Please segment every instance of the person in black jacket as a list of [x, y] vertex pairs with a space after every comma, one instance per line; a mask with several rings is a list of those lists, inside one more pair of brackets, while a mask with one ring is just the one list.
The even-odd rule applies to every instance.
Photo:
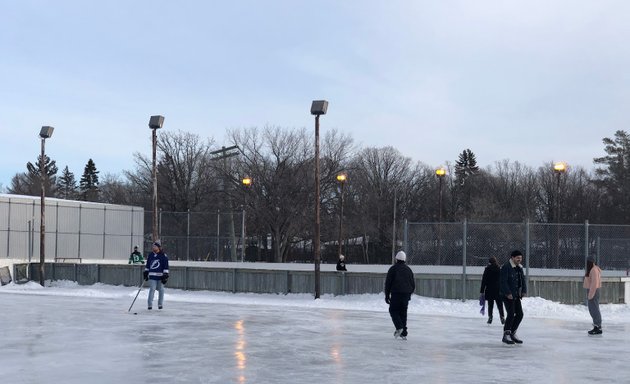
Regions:
[[527, 292], [526, 281], [521, 263], [523, 255], [520, 251], [516, 250], [511, 253], [510, 260], [501, 267], [500, 276], [500, 293], [504, 302], [507, 313], [507, 317], [504, 326], [504, 333], [502, 341], [507, 344], [523, 344], [522, 340], [516, 337], [516, 332], [523, 318], [523, 312], [521, 303], [521, 299], [526, 296]]
[[500, 268], [495, 257], [493, 256], [489, 258], [489, 262], [484, 271], [481, 284], [480, 295], [488, 301], [488, 319], [487, 324], [491, 324], [493, 319], [493, 310], [495, 301], [500, 315], [501, 324], [505, 323], [504, 311], [501, 297], [499, 293], [500, 273]]
[[389, 268], [386, 279], [384, 292], [385, 294], [385, 301], [389, 306], [389, 312], [395, 327], [394, 338], [400, 337], [405, 341], [408, 334], [407, 327], [407, 316], [408, 304], [412, 294], [415, 290], [415, 282], [412, 270], [405, 264], [406, 256], [405, 252], [401, 251], [395, 255], [396, 263]]
[[336, 266], [336, 270], [339, 271], [347, 271], [346, 266], [344, 259], [345, 259], [344, 255], [340, 255]]

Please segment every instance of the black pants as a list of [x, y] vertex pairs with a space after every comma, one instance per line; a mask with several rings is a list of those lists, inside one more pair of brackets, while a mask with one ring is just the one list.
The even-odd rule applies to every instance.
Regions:
[[511, 331], [513, 335], [517, 330], [523, 318], [523, 312], [520, 298], [509, 299], [504, 297], [504, 302], [507, 313], [507, 317], [504, 326], [504, 331]]
[[408, 305], [411, 295], [403, 293], [395, 293], [391, 292], [390, 301], [389, 312], [392, 319], [394, 325], [396, 329], [403, 329], [406, 336], [407, 330], [407, 315]]
[[491, 299], [487, 300], [488, 302], [488, 317], [491, 318], [493, 317], [493, 313], [494, 303], [496, 300], [498, 310], [501, 318], [505, 317], [504, 312], [502, 301], [500, 298], [496, 298], [498, 299]]

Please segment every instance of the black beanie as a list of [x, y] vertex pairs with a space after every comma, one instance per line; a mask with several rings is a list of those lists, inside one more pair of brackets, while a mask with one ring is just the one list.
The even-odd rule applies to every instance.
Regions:
[[519, 250], [515, 250], [511, 252], [511, 257], [522, 256], [522, 254]]

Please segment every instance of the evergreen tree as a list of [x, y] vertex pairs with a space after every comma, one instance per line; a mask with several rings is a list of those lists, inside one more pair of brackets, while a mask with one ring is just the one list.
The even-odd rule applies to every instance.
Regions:
[[98, 186], [99, 184], [98, 175], [99, 171], [96, 170], [96, 166], [92, 159], [89, 159], [84, 169], [84, 172], [81, 178], [80, 183], [80, 196], [81, 200], [88, 201], [98, 201], [99, 194], [99, 190]]
[[467, 178], [475, 174], [479, 171], [479, 167], [477, 165], [476, 157], [474, 153], [469, 149], [465, 149], [459, 156], [459, 157], [455, 164], [455, 172], [457, 180], [459, 185], [464, 185]]
[[[36, 196], [40, 195], [41, 191], [41, 177], [40, 166], [42, 159], [39, 155], [36, 164], [29, 162], [26, 164], [27, 172], [17, 174], [12, 178], [11, 185], [8, 189], [8, 193]], [[44, 180], [45, 194], [47, 196], [55, 196], [56, 190], [56, 174], [58, 170], [55, 160], [51, 160], [48, 156], [44, 156], [44, 170], [45, 176]]]
[[75, 199], [77, 194], [77, 185], [75, 177], [73, 173], [69, 171], [68, 165], [63, 170], [61, 176], [57, 180], [57, 194], [59, 198], [66, 199]]
[[607, 217], [610, 223], [628, 223], [630, 220], [630, 135], [626, 132], [622, 130], [616, 131], [614, 139], [608, 138], [604, 138], [606, 156], [594, 159], [594, 163], [604, 167], [595, 169], [596, 180], [594, 184], [603, 189], [605, 197], [602, 202], [603, 213], [603, 217]]
[[469, 180], [472, 177], [479, 173], [479, 169], [477, 163], [475, 154], [469, 149], [465, 149], [459, 156], [459, 157], [455, 164], [456, 184], [454, 190], [454, 194], [456, 195], [455, 208], [457, 211], [465, 217], [470, 217], [473, 210], [473, 206], [472, 202], [473, 196], [473, 189], [474, 187]]

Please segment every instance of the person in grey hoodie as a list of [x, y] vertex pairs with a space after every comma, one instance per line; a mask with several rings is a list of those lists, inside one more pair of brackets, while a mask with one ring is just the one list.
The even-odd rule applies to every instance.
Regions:
[[385, 295], [385, 301], [389, 306], [389, 312], [395, 327], [394, 338], [400, 337], [405, 341], [408, 334], [407, 325], [407, 316], [408, 304], [412, 294], [415, 290], [415, 282], [413, 272], [406, 263], [406, 255], [404, 251], [400, 251], [395, 255], [396, 263], [389, 268], [386, 279], [384, 291]]

